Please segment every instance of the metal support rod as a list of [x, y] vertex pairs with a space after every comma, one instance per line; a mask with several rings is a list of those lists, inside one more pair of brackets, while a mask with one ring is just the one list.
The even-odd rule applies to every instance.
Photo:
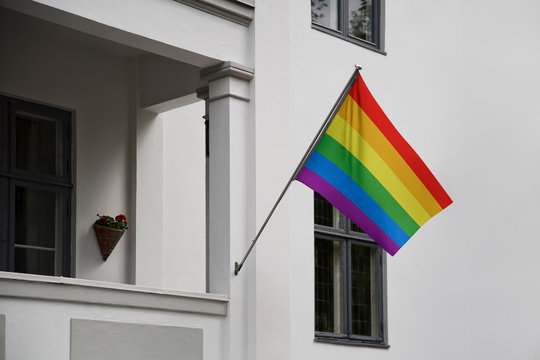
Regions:
[[361, 69], [360, 65], [356, 64], [355, 69], [350, 79], [342, 91], [324, 122], [309, 146], [306, 152], [291, 176], [285, 186], [259, 230], [240, 263], [235, 262], [234, 272], [235, 276], [239, 273], [251, 251], [262, 233], [278, 205], [284, 196], [289, 187], [303, 167], [317, 146], [336, 114], [358, 76]]

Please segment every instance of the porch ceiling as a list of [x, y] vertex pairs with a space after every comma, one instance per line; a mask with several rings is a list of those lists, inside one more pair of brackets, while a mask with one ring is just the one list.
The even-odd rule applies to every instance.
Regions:
[[9, 23], [11, 27], [14, 27], [13, 31], [17, 31], [17, 28], [29, 30], [38, 33], [46, 35], [79, 47], [84, 47], [99, 51], [112, 56], [128, 58], [138, 57], [148, 53], [148, 52], [118, 43], [91, 35], [63, 26], [31, 16], [15, 11], [0, 6], [0, 21], [4, 23]]
[[140, 106], [145, 108], [183, 97], [194, 93], [196, 89], [207, 84], [199, 78], [200, 69], [196, 66], [174, 60], [139, 49], [85, 33], [2, 7], [0, 5], [0, 23], [7, 32], [16, 33], [38, 34], [45, 39], [66, 44], [70, 47], [92, 52], [97, 52], [108, 56], [132, 61], [137, 64], [140, 99]]
[[[9, 10], [70, 29], [80, 34], [69, 34], [78, 40], [80, 35], [90, 36], [89, 43], [95, 43], [100, 49], [109, 47], [98, 40], [103, 39], [114, 46], [111, 50], [114, 54], [130, 57], [137, 56], [137, 51], [147, 52], [203, 68], [221, 63], [223, 59], [244, 63], [248, 32], [245, 27], [228, 22], [223, 22], [219, 17], [208, 17], [204, 12], [166, 0], [151, 2], [144, 0], [121, 0], [113, 2], [106, 0], [96, 0], [89, 4], [85, 2], [36, 0], [0, 0], [0, 13]], [[118, 49], [117, 43], [130, 49]], [[206, 26], [199, 28], [203, 21]], [[220, 59], [211, 56], [220, 55]]]

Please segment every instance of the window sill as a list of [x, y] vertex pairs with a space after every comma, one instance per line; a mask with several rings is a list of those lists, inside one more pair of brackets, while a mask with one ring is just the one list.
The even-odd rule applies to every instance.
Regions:
[[324, 343], [341, 345], [354, 346], [371, 347], [384, 349], [388, 349], [391, 347], [386, 344], [367, 342], [359, 340], [353, 340], [341, 338], [318, 337], [315, 337], [314, 342], [320, 343]]
[[353, 37], [343, 35], [342, 33], [325, 27], [317, 24], [311, 23], [312, 30], [313, 29], [320, 31], [324, 33], [338, 38], [357, 45], [362, 47], [373, 51], [383, 55], [388, 55], [385, 51], [377, 47], [377, 45], [357, 39]]
[[187, 292], [149, 288], [133, 285], [111, 283], [89, 280], [13, 273], [9, 272], [0, 272], [0, 297], [19, 298], [50, 301], [137, 308], [222, 316], [227, 316], [228, 297], [224, 295]]

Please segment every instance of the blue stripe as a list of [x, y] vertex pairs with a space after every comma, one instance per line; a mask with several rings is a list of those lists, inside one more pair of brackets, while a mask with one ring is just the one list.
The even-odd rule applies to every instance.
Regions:
[[305, 166], [312, 171], [319, 175], [339, 191], [359, 208], [363, 212], [399, 246], [403, 246], [410, 238], [388, 214], [350, 177], [337, 166], [325, 157], [316, 151], [314, 151], [307, 162]]

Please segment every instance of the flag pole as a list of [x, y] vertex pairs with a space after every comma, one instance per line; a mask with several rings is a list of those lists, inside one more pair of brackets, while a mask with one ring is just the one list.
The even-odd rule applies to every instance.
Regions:
[[240, 263], [236, 262], [235, 261], [234, 270], [235, 277], [239, 273], [251, 251], [255, 245], [278, 205], [284, 196], [289, 187], [303, 167], [317, 146], [336, 114], [340, 106], [348, 94], [358, 76], [361, 69], [360, 65], [356, 64], [355, 69], [351, 77], [339, 96], [327, 117], [318, 131], [292, 175], [289, 179], [262, 225], [256, 235]]

